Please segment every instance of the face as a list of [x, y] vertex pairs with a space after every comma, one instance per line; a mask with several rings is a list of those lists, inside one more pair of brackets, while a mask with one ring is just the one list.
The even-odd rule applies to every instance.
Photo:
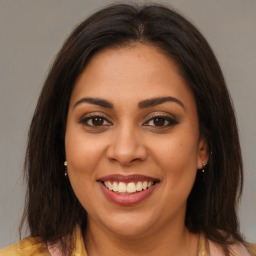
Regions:
[[186, 202], [193, 185], [197, 170], [202, 168], [202, 161], [207, 162], [206, 141], [200, 137], [197, 111], [193, 94], [179, 73], [178, 69], [174, 62], [155, 47], [141, 44], [135, 44], [127, 47], [105, 49], [95, 54], [77, 81], [71, 96], [68, 114], [65, 140], [68, 175], [73, 189], [78, 199], [87, 212], [89, 226], [96, 226], [102, 230], [107, 230], [120, 235], [139, 235], [157, 231], [169, 225], [177, 225], [184, 226]]

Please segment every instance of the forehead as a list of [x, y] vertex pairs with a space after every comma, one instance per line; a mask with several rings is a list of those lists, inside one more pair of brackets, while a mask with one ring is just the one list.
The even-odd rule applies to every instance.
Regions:
[[100, 51], [93, 56], [82, 73], [77, 80], [71, 98], [71, 103], [76, 100], [82, 97], [93, 97], [106, 98], [114, 102], [125, 102], [140, 101], [146, 98], [169, 96], [180, 98], [180, 99], [194, 101], [194, 98], [190, 88], [185, 82], [183, 78], [180, 74], [179, 69], [173, 60], [156, 47], [139, 43], [131, 45], [115, 48], [108, 48]]

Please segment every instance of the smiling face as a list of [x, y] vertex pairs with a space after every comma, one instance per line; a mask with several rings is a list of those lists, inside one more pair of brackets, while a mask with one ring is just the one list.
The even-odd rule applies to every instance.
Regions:
[[202, 161], [207, 162], [207, 147], [205, 139], [200, 139], [198, 118], [195, 100], [191, 91], [179, 73], [177, 67], [171, 59], [167, 57], [155, 47], [141, 44], [135, 44], [131, 46], [125, 46], [121, 48], [111, 48], [105, 49], [95, 54], [77, 81], [72, 94], [68, 114], [65, 141], [69, 180], [78, 199], [88, 214], [88, 227], [96, 227], [101, 230], [107, 230], [120, 235], [139, 235], [157, 231], [167, 226], [173, 227], [177, 226], [184, 227], [186, 202], [195, 180], [197, 169], [202, 168]]

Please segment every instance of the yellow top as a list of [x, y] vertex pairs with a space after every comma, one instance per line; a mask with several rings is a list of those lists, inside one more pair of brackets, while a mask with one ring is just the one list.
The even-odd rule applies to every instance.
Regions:
[[[51, 247], [39, 242], [40, 241], [36, 238], [29, 237], [11, 246], [4, 249], [0, 252], [0, 256], [50, 256], [48, 255], [55, 256], [63, 256], [60, 252], [57, 247]], [[198, 256], [222, 256], [223, 252], [220, 250], [220, 246], [210, 241], [206, 240], [204, 235], [201, 233], [199, 241], [199, 247]], [[87, 256], [83, 241], [81, 229], [77, 227], [74, 234], [75, 249], [70, 256]], [[241, 245], [232, 245], [231, 248], [232, 252], [234, 252], [234, 255], [241, 256], [256, 256], [256, 245], [252, 244], [247, 244], [247, 249]], [[249, 255], [248, 250], [250, 253]]]
[[[62, 255], [58, 249], [59, 248], [48, 246], [44, 243], [40, 243], [38, 239], [36, 238], [29, 237], [0, 251], [0, 256], [50, 256], [48, 255], [57, 256], [62, 256]], [[82, 237], [81, 229], [78, 226], [75, 231], [74, 236], [75, 248], [70, 256], [87, 256]], [[51, 253], [48, 252], [50, 251]]]

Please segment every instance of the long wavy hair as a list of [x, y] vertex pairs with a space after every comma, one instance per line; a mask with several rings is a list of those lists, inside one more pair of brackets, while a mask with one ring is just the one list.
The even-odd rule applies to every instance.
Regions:
[[185, 225], [192, 232], [202, 232], [210, 239], [222, 245], [224, 252], [229, 255], [228, 245], [235, 240], [243, 242], [239, 229], [237, 214], [237, 203], [241, 195], [243, 179], [241, 153], [236, 121], [232, 104], [220, 67], [207, 41], [195, 27], [178, 13], [164, 6], [154, 5], [142, 6], [121, 4], [106, 7], [91, 16], [81, 23], [70, 35], [59, 52], [50, 70], [43, 87], [30, 127], [25, 163], [25, 173], [27, 180], [27, 188], [26, 203], [20, 230], [27, 220], [31, 237], [39, 237], [42, 242], [48, 242], [52, 243], [61, 242], [63, 251], [71, 251], [72, 245], [67, 241], [77, 225], [81, 225], [85, 230], [87, 216], [85, 211], [74, 194], [68, 180], [64, 175], [65, 147], [64, 142], [68, 108], [71, 95], [76, 80], [96, 52], [108, 47], [118, 47], [128, 45], [132, 42], [138, 42], [148, 44], [158, 48], [176, 63], [181, 74], [192, 91], [197, 105], [199, 120], [200, 132], [207, 138], [210, 156], [205, 173], [198, 172], [195, 183], [187, 202]]

